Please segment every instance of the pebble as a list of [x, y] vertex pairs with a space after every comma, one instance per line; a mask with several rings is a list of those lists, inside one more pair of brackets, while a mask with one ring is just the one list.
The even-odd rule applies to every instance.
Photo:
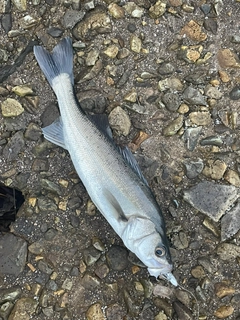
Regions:
[[137, 100], [137, 91], [136, 93], [135, 89], [133, 89], [125, 95], [124, 98], [125, 101], [135, 103]]
[[109, 269], [107, 265], [106, 264], [102, 264], [102, 265], [98, 267], [95, 271], [95, 273], [100, 279], [104, 279], [108, 274], [110, 270]]
[[124, 318], [124, 314], [125, 314], [123, 309], [122, 306], [117, 303], [113, 303], [115, 304], [111, 304], [108, 306], [107, 307], [105, 313], [106, 311], [106, 316], [108, 320], [122, 320]]
[[104, 49], [104, 54], [110, 58], [113, 59], [118, 55], [119, 50], [118, 46], [117, 46], [113, 44], [114, 45], [110, 45], [105, 51]]
[[26, 85], [19, 85], [21, 86], [16, 86], [12, 88], [12, 92], [13, 92], [18, 95], [18, 96], [23, 97], [27, 95], [32, 95], [33, 93], [33, 91], [31, 87]]
[[174, 245], [174, 247], [180, 250], [187, 248], [188, 248], [189, 244], [189, 241], [185, 232], [181, 231], [178, 233], [173, 235], [172, 238], [172, 242]]
[[182, 97], [182, 99], [186, 101], [188, 103], [192, 105], [196, 104], [197, 105], [206, 105], [206, 101], [204, 96], [196, 89], [190, 86], [188, 86], [184, 91]]
[[62, 19], [62, 24], [65, 30], [66, 29], [72, 29], [78, 22], [82, 20], [85, 14], [83, 11], [74, 10], [70, 9], [67, 9]]
[[149, 16], [154, 19], [156, 19], [160, 17], [165, 13], [166, 9], [166, 3], [164, 1], [158, 0], [156, 3], [149, 8]]
[[42, 243], [40, 242], [36, 242], [32, 243], [28, 248], [28, 251], [32, 253], [32, 254], [39, 255], [43, 252], [44, 248]]
[[24, 16], [23, 18], [19, 19], [19, 26], [23, 29], [29, 29], [35, 26], [39, 23], [40, 19], [41, 18], [36, 19], [33, 17], [29, 15]]
[[47, 29], [47, 33], [54, 38], [60, 38], [62, 35], [64, 31], [63, 30], [63, 29], [56, 27], [51, 27]]
[[94, 66], [97, 60], [98, 60], [99, 54], [99, 50], [96, 50], [94, 49], [89, 51], [85, 60], [86, 65], [89, 66]]
[[218, 160], [210, 160], [208, 161], [208, 165], [205, 166], [202, 173], [206, 176], [211, 178], [215, 180], [219, 180], [222, 179], [225, 172], [227, 168], [227, 166], [225, 162], [217, 159]]
[[203, 268], [201, 267], [203, 266], [197, 266], [191, 269], [191, 273], [194, 278], [201, 279], [205, 276], [205, 272]]
[[43, 211], [56, 211], [57, 207], [55, 203], [50, 199], [47, 198], [43, 196], [44, 197], [39, 196], [38, 199], [37, 203], [40, 210]]
[[220, 100], [223, 95], [224, 94], [217, 89], [217, 88], [210, 85], [209, 85], [207, 86], [206, 86], [204, 91], [205, 95], [213, 99]]
[[239, 217], [240, 203], [238, 202], [235, 206], [222, 217], [221, 222], [221, 241], [224, 241], [230, 238], [237, 233], [240, 229], [240, 221]]
[[202, 171], [204, 167], [203, 160], [201, 159], [199, 159], [195, 161], [188, 160], [184, 161], [184, 165], [186, 169], [186, 174], [189, 179], [193, 179], [197, 177]]
[[176, 68], [172, 63], [168, 62], [164, 62], [160, 64], [158, 70], [159, 74], [162, 75], [169, 75], [173, 73], [174, 73], [174, 72]]
[[178, 91], [182, 91], [183, 87], [183, 85], [181, 81], [177, 78], [173, 77], [174, 78], [167, 78], [158, 82], [158, 90], [162, 92], [168, 89], [170, 89]]
[[194, 112], [192, 112], [189, 114], [189, 118], [192, 123], [197, 125], [200, 126], [207, 126], [211, 124], [212, 122], [211, 116], [210, 112], [206, 111], [202, 112], [198, 111]]
[[25, 140], [24, 139], [23, 134], [21, 131], [17, 131], [9, 140], [7, 144], [4, 148], [3, 151], [3, 155], [8, 161], [12, 161], [16, 159], [18, 155], [23, 148], [25, 144]]
[[42, 135], [42, 131], [40, 127], [37, 124], [33, 123], [29, 123], [28, 127], [26, 129], [24, 136], [27, 139], [33, 141], [37, 141], [40, 137]]
[[194, 150], [196, 146], [200, 135], [202, 131], [202, 127], [200, 126], [198, 127], [194, 127], [188, 128], [185, 130], [184, 137], [184, 141], [186, 142], [186, 146], [188, 150], [192, 151]]
[[9, 320], [30, 320], [36, 311], [38, 305], [38, 301], [34, 299], [25, 297], [27, 298], [22, 298], [17, 301], [14, 306], [13, 310], [10, 315], [8, 319]]
[[215, 222], [211, 219], [207, 217], [203, 220], [203, 225], [210, 231], [218, 238], [220, 237], [220, 232], [218, 227]]
[[197, 184], [184, 192], [184, 200], [191, 204], [195, 208], [206, 215], [213, 220], [217, 222], [233, 204], [236, 200], [238, 196], [237, 188], [230, 186], [222, 185], [212, 182], [208, 181], [204, 181]]
[[207, 34], [203, 32], [202, 31], [201, 27], [196, 21], [192, 20], [191, 20], [183, 27], [181, 31], [181, 35], [187, 34], [186, 35], [187, 37], [194, 41], [199, 42], [206, 40], [207, 36]]
[[45, 159], [38, 158], [34, 159], [34, 160], [32, 164], [32, 170], [38, 172], [44, 171], [48, 171], [49, 167], [49, 164], [48, 159]]
[[103, 313], [102, 308], [100, 304], [101, 303], [96, 303], [92, 305], [88, 308], [88, 309], [86, 313], [86, 316], [87, 320], [104, 320], [106, 319]]
[[221, 281], [223, 282], [215, 283], [214, 287], [215, 291], [215, 295], [216, 293], [217, 297], [222, 298], [229, 295], [233, 295], [235, 293], [235, 289], [233, 287], [229, 286], [229, 284], [225, 281]]
[[229, 68], [240, 68], [240, 65], [239, 60], [236, 54], [229, 49], [227, 48], [225, 49], [220, 49], [217, 54], [217, 57], [220, 67], [224, 69]]
[[140, 38], [134, 35], [133, 34], [130, 38], [130, 48], [133, 52], [138, 53], [140, 53], [142, 46], [142, 42]]
[[233, 259], [235, 259], [240, 256], [240, 247], [237, 245], [230, 243], [221, 243], [217, 248], [217, 253], [221, 259], [225, 261]]
[[14, 117], [18, 116], [24, 112], [24, 109], [20, 103], [16, 100], [11, 98], [7, 98], [6, 100], [1, 103], [1, 104], [2, 115], [5, 117]]
[[166, 126], [163, 130], [164, 137], [165, 136], [171, 136], [176, 134], [181, 128], [183, 124], [183, 116], [181, 115], [179, 115], [176, 119], [169, 123], [168, 126]]
[[210, 136], [208, 137], [207, 137], [201, 140], [200, 143], [202, 146], [211, 145], [221, 147], [223, 144], [223, 142], [221, 138], [217, 136]]
[[38, 262], [38, 269], [43, 272], [50, 275], [53, 271], [53, 269], [49, 267], [49, 266], [45, 261], [41, 260]]
[[205, 18], [203, 25], [206, 30], [211, 32], [215, 35], [217, 34], [218, 28], [218, 24], [216, 20], [211, 18]]
[[125, 13], [124, 9], [115, 3], [111, 3], [108, 7], [108, 10], [111, 15], [116, 19], [122, 19], [124, 17]]
[[112, 25], [110, 17], [103, 11], [102, 10], [98, 8], [94, 8], [93, 10], [88, 13], [90, 14], [83, 19], [85, 20], [80, 21], [73, 29], [73, 34], [76, 38], [78, 40], [90, 40], [96, 36], [96, 33], [110, 33], [112, 30]]
[[91, 266], [92, 265], [100, 258], [101, 254], [101, 252], [94, 247], [92, 246], [90, 247], [89, 247], [83, 251], [83, 254], [84, 260], [87, 266]]
[[17, 9], [18, 10], [21, 12], [26, 11], [27, 9], [27, 1], [25, 0], [13, 0], [13, 3]]
[[59, 195], [61, 194], [61, 190], [60, 186], [56, 183], [47, 179], [41, 179], [40, 181], [42, 188], [48, 191], [59, 194]]
[[[135, 3], [131, 1], [129, 2], [128, 2], [123, 6], [126, 12], [130, 15], [135, 18], [141, 18], [144, 13], [144, 9], [140, 7]], [[133, 33], [135, 31], [134, 29]]]
[[240, 187], [240, 178], [238, 174], [235, 170], [228, 169], [225, 173], [224, 175], [224, 179], [230, 183], [231, 184], [237, 187]]
[[162, 96], [162, 101], [166, 107], [169, 111], [173, 112], [177, 111], [180, 105], [181, 101], [181, 100], [178, 94], [173, 92], [168, 92]]
[[123, 271], [128, 265], [128, 251], [123, 247], [115, 245], [113, 245], [106, 254], [106, 259], [110, 269], [118, 271]]
[[173, 303], [173, 307], [176, 312], [178, 319], [185, 320], [192, 320], [193, 318], [193, 317], [189, 309], [179, 301], [174, 301]]
[[101, 283], [100, 282], [98, 278], [91, 275], [87, 273], [86, 272], [82, 279], [82, 283], [83, 287], [87, 290], [91, 290], [95, 291], [97, 287], [99, 287]]
[[49, 229], [45, 232], [44, 237], [47, 241], [50, 241], [54, 239], [57, 234], [57, 230], [56, 230], [52, 228]]
[[224, 319], [232, 315], [234, 311], [234, 308], [230, 305], [224, 305], [220, 307], [214, 312], [214, 314], [215, 316], [220, 319]]
[[118, 106], [112, 110], [108, 117], [109, 123], [112, 129], [116, 130], [119, 135], [121, 134], [125, 136], [126, 136], [129, 134], [131, 126], [131, 122], [129, 117], [127, 113], [120, 107]]
[[220, 70], [218, 71], [219, 75], [220, 78], [223, 83], [228, 83], [230, 80], [230, 78], [227, 72], [222, 70]]
[[240, 98], [240, 86], [236, 86], [230, 91], [229, 96], [231, 100], [239, 100]]

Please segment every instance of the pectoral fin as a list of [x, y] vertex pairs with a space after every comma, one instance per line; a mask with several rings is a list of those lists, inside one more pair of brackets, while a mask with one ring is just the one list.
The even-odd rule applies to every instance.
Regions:
[[111, 205], [111, 213], [114, 215], [117, 220], [124, 221], [124, 222], [128, 221], [128, 219], [124, 213], [119, 203], [114, 195], [108, 190], [104, 190], [104, 194], [107, 200], [108, 200], [108, 204]]
[[67, 149], [67, 148], [64, 142], [63, 129], [63, 124], [60, 116], [59, 118], [55, 120], [52, 124], [43, 128], [42, 129], [44, 136], [47, 140], [65, 149]]

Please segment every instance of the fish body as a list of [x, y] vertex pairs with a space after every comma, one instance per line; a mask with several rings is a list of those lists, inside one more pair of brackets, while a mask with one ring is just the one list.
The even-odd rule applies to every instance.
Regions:
[[73, 59], [72, 44], [70, 38], [65, 38], [55, 47], [52, 54], [40, 46], [34, 46], [34, 53], [39, 65], [57, 96], [61, 117], [48, 127], [43, 128], [43, 132], [46, 139], [68, 150], [75, 168], [93, 202], [115, 231], [122, 239], [126, 247], [136, 255], [148, 268], [149, 274], [156, 277], [161, 276], [177, 286], [177, 282], [171, 272], [173, 267], [166, 236], [165, 225], [161, 210], [152, 193], [135, 159], [128, 148], [120, 148], [114, 144], [107, 119], [105, 115], [89, 116], [84, 113], [75, 97], [73, 86]]

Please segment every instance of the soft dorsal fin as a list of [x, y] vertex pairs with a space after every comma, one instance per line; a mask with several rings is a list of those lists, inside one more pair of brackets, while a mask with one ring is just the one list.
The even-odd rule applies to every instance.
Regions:
[[94, 123], [99, 130], [112, 140], [113, 139], [112, 132], [112, 131], [110, 127], [107, 115], [103, 114], [96, 114], [92, 115], [88, 115], [89, 119]]
[[128, 147], [119, 147], [119, 150], [123, 157], [126, 162], [146, 185], [149, 186], [147, 181], [143, 175], [139, 166], [134, 156]]

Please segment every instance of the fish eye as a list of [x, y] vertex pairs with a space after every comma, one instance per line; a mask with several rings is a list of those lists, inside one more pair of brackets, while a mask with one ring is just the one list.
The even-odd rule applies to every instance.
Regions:
[[165, 255], [166, 251], [164, 247], [158, 247], [155, 249], [155, 253], [157, 257], [161, 257]]

